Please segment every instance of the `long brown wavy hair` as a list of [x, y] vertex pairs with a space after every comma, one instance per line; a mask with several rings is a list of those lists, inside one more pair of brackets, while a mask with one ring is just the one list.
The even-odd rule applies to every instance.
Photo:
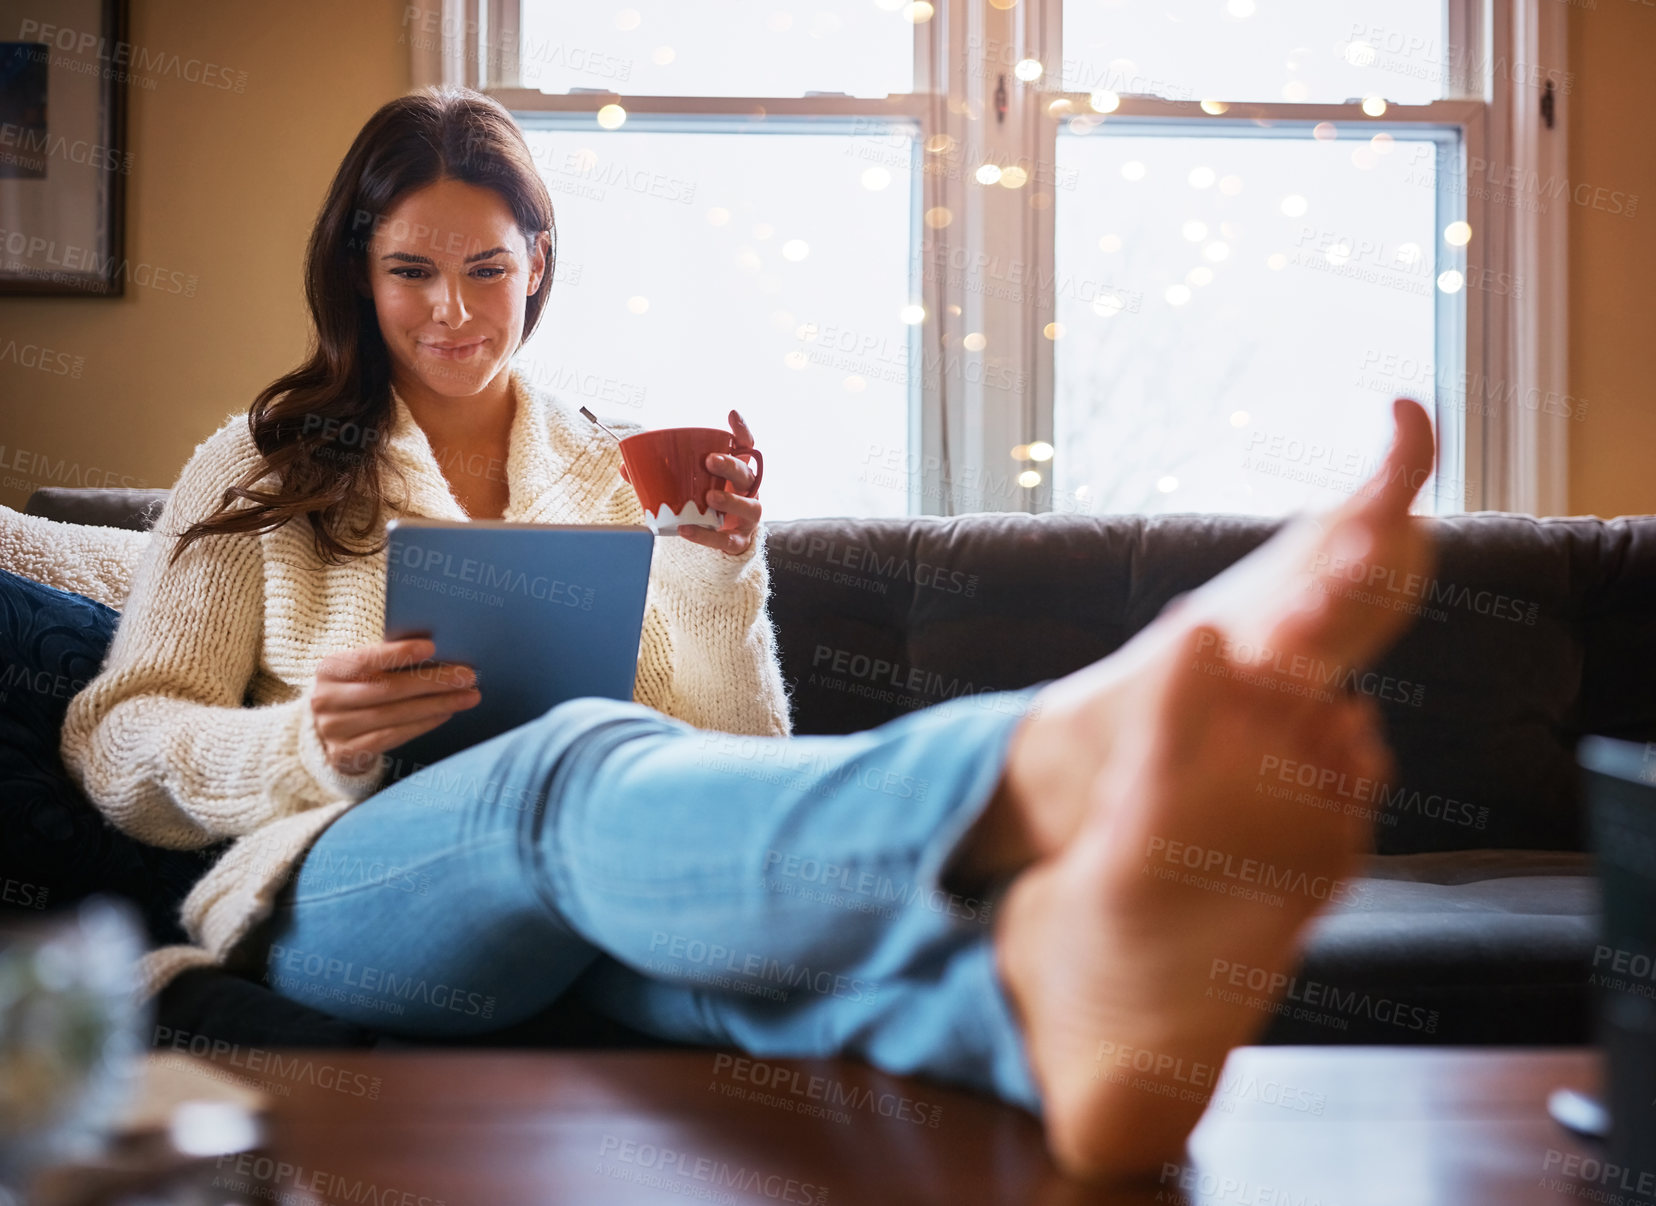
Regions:
[[[520, 130], [502, 104], [469, 89], [424, 88], [383, 105], [360, 131], [336, 173], [310, 237], [306, 259], [306, 297], [316, 335], [307, 360], [263, 389], [249, 409], [248, 424], [261, 459], [236, 483], [226, 488], [214, 512], [184, 530], [171, 553], [174, 561], [192, 541], [220, 533], [268, 532], [304, 515], [310, 521], [319, 558], [330, 565], [378, 552], [386, 543], [374, 528], [384, 500], [380, 472], [389, 463], [383, 439], [392, 415], [391, 362], [367, 288], [366, 250], [380, 219], [408, 193], [447, 178], [492, 189], [506, 201], [531, 249], [543, 232], [553, 243], [540, 287], [526, 302], [523, 341], [537, 326], [552, 279], [557, 239], [551, 198]], [[350, 510], [369, 503], [358, 526], [347, 525]], [[272, 473], [278, 485], [272, 490], [255, 490], [254, 485]], [[359, 539], [381, 537], [372, 547], [351, 547], [346, 538]]]

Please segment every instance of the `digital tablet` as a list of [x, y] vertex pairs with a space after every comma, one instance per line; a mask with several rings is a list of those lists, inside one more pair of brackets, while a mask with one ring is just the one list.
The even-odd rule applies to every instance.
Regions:
[[399, 516], [388, 524], [385, 637], [388, 641], [424, 635], [435, 642], [435, 661], [463, 663], [475, 668], [481, 700], [475, 707], [455, 712], [439, 726], [393, 750], [387, 783], [535, 718], [560, 702], [590, 695], [630, 701], [633, 693], [654, 539], [645, 526], [528, 524], [490, 520], [458, 521]]

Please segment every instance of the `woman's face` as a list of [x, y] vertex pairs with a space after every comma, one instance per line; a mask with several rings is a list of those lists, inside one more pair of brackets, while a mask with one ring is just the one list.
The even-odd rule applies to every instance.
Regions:
[[378, 324], [391, 356], [394, 382], [403, 390], [416, 383], [443, 397], [476, 395], [505, 370], [522, 334], [527, 298], [538, 289], [546, 268], [546, 236], [531, 251], [504, 198], [493, 190], [446, 178], [408, 194], [380, 218], [369, 243], [366, 268]]

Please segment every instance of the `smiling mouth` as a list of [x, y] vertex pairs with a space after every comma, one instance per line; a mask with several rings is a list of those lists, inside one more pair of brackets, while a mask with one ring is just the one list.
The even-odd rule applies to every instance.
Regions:
[[475, 340], [448, 344], [425, 342], [420, 342], [416, 345], [430, 354], [444, 359], [461, 359], [476, 351], [480, 351], [487, 342], [486, 337]]

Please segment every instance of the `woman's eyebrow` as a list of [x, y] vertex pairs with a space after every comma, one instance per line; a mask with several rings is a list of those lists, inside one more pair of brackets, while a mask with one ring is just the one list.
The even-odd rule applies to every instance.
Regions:
[[[382, 260], [396, 260], [401, 262], [433, 265], [433, 261], [428, 257], [404, 251], [394, 251], [382, 255]], [[496, 247], [476, 253], [467, 257], [464, 262], [471, 263], [486, 259], [498, 254], [507, 253], [507, 248], [500, 246]]]

